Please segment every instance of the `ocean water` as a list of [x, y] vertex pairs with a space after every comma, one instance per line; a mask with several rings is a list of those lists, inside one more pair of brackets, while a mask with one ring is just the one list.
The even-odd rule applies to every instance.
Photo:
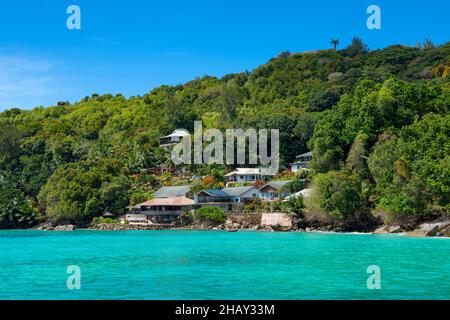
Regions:
[[[241, 232], [230, 233], [219, 231], [89, 231], [55, 232], [25, 230], [21, 231], [0, 231], [0, 299], [450, 299], [450, 239], [440, 238], [410, 238], [393, 235]], [[381, 288], [372, 290], [367, 288], [367, 268], [371, 265], [378, 265], [381, 271]], [[80, 289], [68, 290], [66, 282], [69, 276], [66, 268], [71, 265], [80, 266]]]

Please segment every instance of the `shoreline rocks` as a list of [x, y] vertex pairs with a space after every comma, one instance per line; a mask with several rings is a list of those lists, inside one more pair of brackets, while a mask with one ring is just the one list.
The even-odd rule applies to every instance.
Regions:
[[403, 228], [401, 226], [397, 225], [390, 226], [386, 225], [376, 229], [373, 233], [374, 234], [387, 234], [396, 233], [400, 233], [404, 232]]
[[173, 225], [152, 225], [130, 224], [108, 223], [101, 223], [99, 224], [93, 225], [88, 227], [87, 229], [91, 230], [108, 231], [121, 231], [142, 230], [166, 230], [170, 229], [174, 227]]
[[[262, 225], [247, 221], [238, 222], [236, 221], [228, 220], [224, 223], [220, 224], [215, 224], [203, 222], [201, 223], [158, 225], [136, 224], [103, 223], [92, 225], [88, 227], [81, 227], [77, 229], [112, 231], [147, 230], [220, 230], [232, 232], [242, 230], [249, 231], [272, 232], [310, 232], [333, 233], [346, 233], [351, 232], [373, 234], [400, 234], [411, 237], [433, 237], [437, 236], [450, 237], [450, 220], [429, 222], [423, 223], [414, 229], [403, 227], [399, 225], [385, 225], [378, 228], [371, 232], [355, 230], [350, 230], [341, 225], [325, 225], [319, 226], [303, 225], [299, 228], [295, 223], [291, 227], [276, 225]], [[37, 226], [33, 229], [38, 230], [71, 231], [78, 228], [74, 225], [59, 225], [55, 227], [48, 223]]]
[[423, 223], [416, 229], [414, 231], [408, 232], [407, 231], [406, 236], [415, 237], [423, 237], [446, 236], [450, 236], [450, 221], [442, 221], [444, 222]]
[[54, 231], [72, 231], [76, 228], [75, 227], [74, 225], [60, 225], [56, 226], [53, 230]]

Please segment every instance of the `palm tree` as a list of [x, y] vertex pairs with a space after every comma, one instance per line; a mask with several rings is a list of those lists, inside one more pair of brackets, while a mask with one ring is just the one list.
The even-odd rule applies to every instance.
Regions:
[[329, 42], [333, 45], [335, 51], [337, 50], [337, 46], [338, 46], [340, 42], [339, 39], [333, 39]]
[[434, 46], [434, 45], [430, 39], [426, 39], [425, 43], [424, 44], [424, 48], [429, 49], [433, 48]]

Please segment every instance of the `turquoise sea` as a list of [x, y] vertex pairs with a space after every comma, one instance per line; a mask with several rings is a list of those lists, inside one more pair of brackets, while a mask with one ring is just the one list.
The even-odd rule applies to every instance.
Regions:
[[[450, 299], [450, 239], [440, 238], [410, 238], [394, 235], [240, 232], [230, 233], [219, 231], [89, 231], [55, 232], [25, 230], [21, 231], [0, 231], [0, 299]], [[378, 265], [381, 271], [381, 289], [371, 290], [367, 288], [367, 268], [371, 265]], [[67, 269], [71, 265], [80, 266], [80, 289], [69, 290], [66, 285]]]

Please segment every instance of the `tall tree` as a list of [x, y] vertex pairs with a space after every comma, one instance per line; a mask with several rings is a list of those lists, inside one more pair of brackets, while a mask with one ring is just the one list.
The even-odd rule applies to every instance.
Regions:
[[333, 39], [329, 42], [332, 44], [335, 51], [337, 50], [337, 46], [339, 45], [340, 41], [339, 39]]

